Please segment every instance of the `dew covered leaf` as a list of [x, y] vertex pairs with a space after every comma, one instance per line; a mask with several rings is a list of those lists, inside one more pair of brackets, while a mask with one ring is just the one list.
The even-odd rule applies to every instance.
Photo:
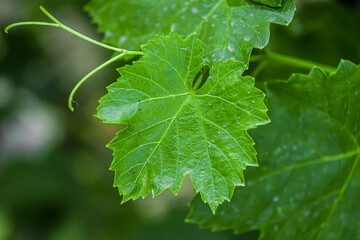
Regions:
[[171, 30], [175, 30], [185, 36], [195, 31], [204, 44], [205, 58], [209, 61], [215, 63], [218, 59], [226, 60], [233, 59], [247, 63], [253, 48], [263, 48], [269, 42], [269, 27], [270, 23], [285, 25], [290, 23], [294, 15], [295, 7], [293, 0], [259, 0], [255, 1], [247, 0], [163, 0], [127, 0], [93, 0], [85, 7], [99, 27], [99, 31], [105, 33], [105, 42], [122, 48], [137, 49], [142, 44], [153, 38], [155, 34], [160, 33], [166, 34]]
[[246, 170], [247, 187], [236, 190], [231, 202], [220, 206], [215, 216], [209, 213], [197, 197], [191, 202], [192, 209], [187, 221], [198, 224], [202, 227], [217, 230], [232, 229], [239, 233], [251, 230], [261, 230], [260, 239], [359, 239], [360, 233], [360, 190], [360, 149], [359, 145], [360, 131], [360, 68], [349, 61], [342, 61], [336, 72], [327, 77], [322, 70], [314, 68], [309, 75], [295, 75], [287, 82], [283, 81], [267, 86], [267, 92], [272, 123], [251, 133], [256, 143], [260, 168]]
[[208, 79], [202, 87], [193, 91], [193, 80], [204, 65], [202, 43], [194, 33], [183, 40], [174, 30], [169, 36], [156, 36], [155, 40], [142, 47], [145, 59], [119, 69], [121, 77], [113, 84], [108, 87], [108, 93], [100, 101], [97, 116], [106, 123], [127, 124], [127, 128], [119, 132], [116, 137], [107, 146], [114, 151], [114, 158], [111, 168], [115, 173], [114, 186], [118, 187], [124, 201], [147, 196], [151, 191], [155, 196], [168, 187], [175, 193], [179, 191], [185, 175], [189, 175], [196, 190], [214, 211], [221, 202], [231, 199], [235, 186], [244, 185], [243, 170], [248, 166], [257, 166], [257, 161], [252, 139], [247, 135], [247, 130], [268, 122], [263, 92], [254, 87], [254, 78], [245, 76], [241, 77], [246, 65], [231, 60], [224, 62], [220, 61], [211, 67]]

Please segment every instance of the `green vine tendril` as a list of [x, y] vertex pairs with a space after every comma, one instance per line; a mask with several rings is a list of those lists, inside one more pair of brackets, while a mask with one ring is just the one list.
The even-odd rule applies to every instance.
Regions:
[[42, 6], [40, 6], [40, 10], [50, 19], [55, 23], [41, 22], [35, 22], [31, 21], [27, 22], [21, 22], [15, 23], [10, 25], [5, 28], [5, 33], [8, 33], [9, 30], [15, 27], [20, 26], [30, 25], [45, 26], [55, 27], [63, 29], [68, 32], [80, 38], [93, 44], [116, 52], [121, 52], [117, 55], [99, 66], [89, 73], [78, 82], [71, 92], [69, 96], [68, 102], [68, 106], [71, 111], [75, 111], [72, 105], [74, 95], [80, 86], [88, 79], [93, 75], [103, 68], [116, 61], [127, 55], [143, 55], [143, 52], [139, 51], [131, 51], [124, 49], [115, 47], [99, 42], [84, 35], [67, 26], [63, 24], [51, 14]]

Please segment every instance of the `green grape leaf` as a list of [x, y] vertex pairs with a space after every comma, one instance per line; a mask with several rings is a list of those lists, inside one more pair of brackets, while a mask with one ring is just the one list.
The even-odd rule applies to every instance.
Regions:
[[242, 75], [246, 65], [231, 60], [224, 62], [220, 61], [211, 68], [208, 79], [202, 87], [193, 89], [193, 80], [204, 66], [202, 43], [194, 33], [183, 40], [174, 30], [169, 36], [156, 35], [155, 40], [143, 46], [144, 60], [118, 69], [121, 76], [117, 82], [108, 87], [108, 94], [101, 98], [97, 116], [106, 123], [127, 124], [127, 128], [119, 132], [116, 137], [107, 146], [114, 151], [114, 160], [110, 168], [115, 172], [114, 186], [118, 187], [124, 201], [147, 196], [151, 191], [154, 196], [169, 188], [176, 194], [179, 190], [185, 176], [189, 175], [196, 190], [214, 211], [220, 203], [232, 197], [235, 186], [244, 185], [243, 170], [248, 166], [257, 166], [257, 161], [252, 139], [247, 135], [247, 130], [268, 122], [267, 109], [263, 101], [264, 93], [254, 87], [254, 78]]
[[220, 206], [215, 216], [211, 215], [197, 197], [191, 203], [192, 210], [186, 221], [199, 224], [204, 228], [216, 230], [234, 229], [237, 234], [251, 230], [261, 230], [260, 239], [350, 239], [359, 239], [360, 233], [360, 190], [360, 149], [359, 145], [360, 131], [360, 68], [348, 61], [342, 61], [336, 72], [327, 77], [321, 69], [315, 67], [309, 75], [293, 75], [289, 81], [268, 85], [267, 92], [272, 123], [264, 127], [259, 131], [254, 130], [251, 134], [256, 143], [260, 168], [246, 170], [247, 187], [236, 191], [231, 203]]
[[[232, 59], [248, 63], [252, 48], [262, 48], [266, 46], [269, 40], [269, 27], [270, 23], [286, 25], [290, 23], [294, 15], [295, 7], [293, 0], [273, 0], [269, 1], [263, 0], [258, 0], [261, 4], [248, 0], [159, 0], [155, 1], [151, 0], [93, 0], [85, 7], [99, 27], [99, 31], [105, 33], [105, 42], [119, 47], [130, 49], [137, 49], [142, 44], [153, 38], [156, 33], [166, 34], [171, 30], [175, 30], [185, 36], [195, 31], [204, 44], [206, 60], [213, 63], [220, 59], [224, 61]], [[270, 7], [274, 4], [278, 7]]]

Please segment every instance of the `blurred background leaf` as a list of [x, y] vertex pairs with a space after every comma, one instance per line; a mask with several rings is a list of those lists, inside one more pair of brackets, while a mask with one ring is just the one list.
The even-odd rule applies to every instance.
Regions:
[[[305, 59], [325, 64], [336, 67], [341, 59], [346, 59], [356, 63], [360, 63], [360, 1], [356, 0], [296, 0], [297, 11], [291, 24], [287, 27], [272, 25], [270, 42], [266, 48], [274, 52]], [[284, 79], [288, 79], [292, 73], [296, 72], [307, 73], [308, 69], [302, 69], [286, 66], [273, 62], [269, 62], [259, 74], [256, 79], [259, 81], [266, 81], [277, 78]], [[251, 74], [257, 66], [257, 64], [252, 64], [247, 74]], [[254, 55], [260, 51], [255, 50]]]

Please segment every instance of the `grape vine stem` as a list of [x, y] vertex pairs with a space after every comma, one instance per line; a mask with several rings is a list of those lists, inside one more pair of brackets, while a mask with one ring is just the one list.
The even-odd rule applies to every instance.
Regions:
[[121, 53], [112, 58], [99, 66], [86, 75], [85, 77], [81, 79], [73, 89], [70, 94], [68, 101], [68, 106], [71, 111], [75, 111], [72, 105], [74, 95], [80, 86], [89, 78], [97, 72], [103, 68], [116, 61], [127, 55], [145, 55], [140, 51], [130, 51], [125, 49], [119, 48], [114, 47], [100, 42], [90, 38], [63, 24], [51, 14], [42, 6], [40, 6], [40, 10], [50, 19], [55, 23], [28, 21], [30, 22], [21, 22], [15, 23], [10, 25], [5, 28], [5, 34], [11, 29], [18, 26], [32, 25], [43, 26], [47, 26], [60, 28], [86, 41], [104, 48], [110, 50]]
[[265, 49], [263, 54], [260, 54], [252, 56], [250, 61], [252, 62], [267, 61], [271, 61], [304, 69], [310, 69], [314, 67], [315, 66], [322, 68], [326, 73], [331, 73], [336, 71], [335, 67], [324, 64], [311, 61], [298, 58], [281, 54], [270, 51], [266, 49]]

